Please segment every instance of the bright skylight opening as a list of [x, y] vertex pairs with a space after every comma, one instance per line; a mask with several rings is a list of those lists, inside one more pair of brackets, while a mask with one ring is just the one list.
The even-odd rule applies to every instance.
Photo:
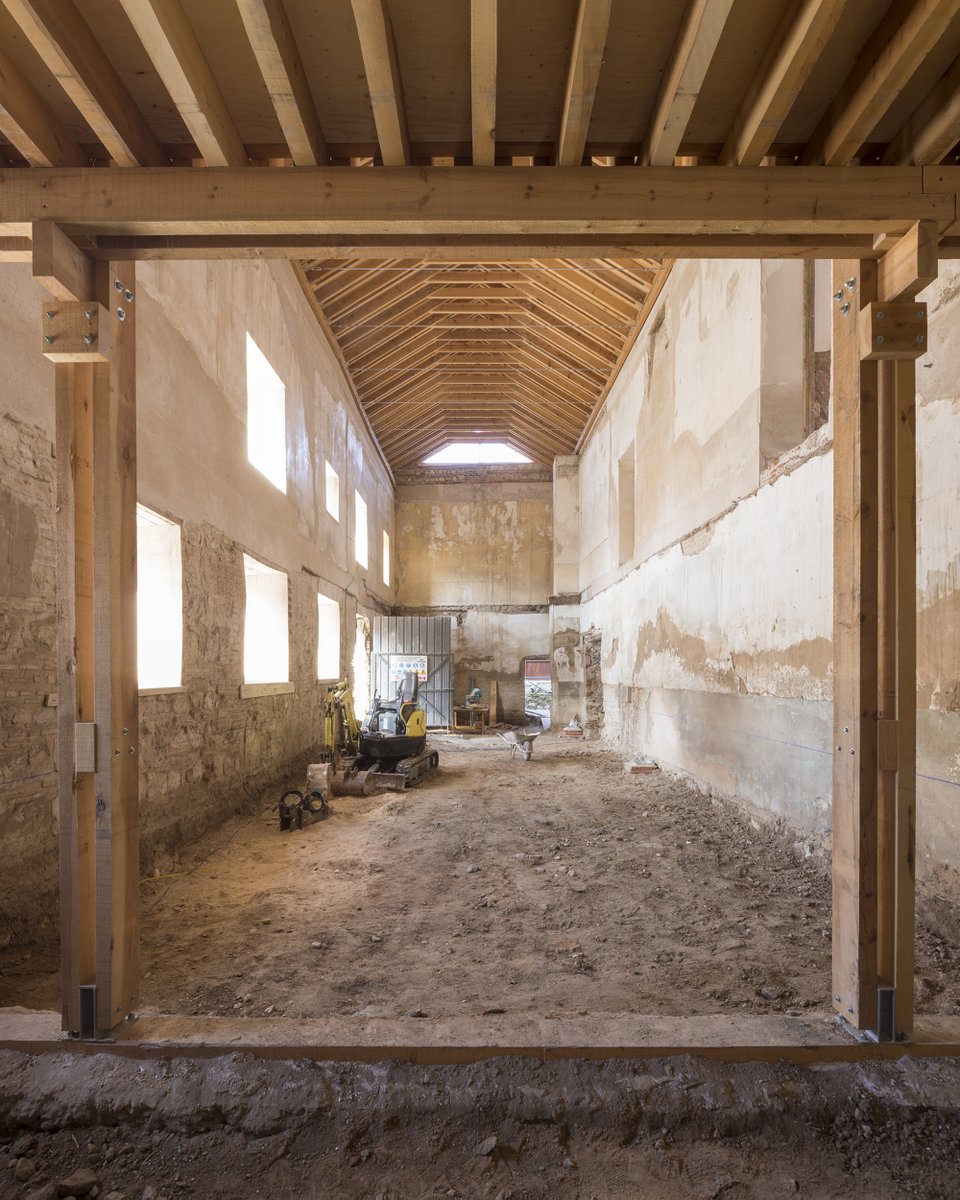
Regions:
[[493, 464], [515, 464], [530, 463], [530, 459], [504, 443], [480, 443], [459, 442], [450, 443], [423, 461], [427, 465], [470, 465]]

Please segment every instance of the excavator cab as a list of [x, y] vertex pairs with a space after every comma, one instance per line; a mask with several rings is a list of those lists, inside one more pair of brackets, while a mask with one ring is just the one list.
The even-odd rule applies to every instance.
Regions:
[[424, 750], [426, 739], [426, 714], [419, 702], [419, 678], [416, 671], [408, 671], [400, 679], [395, 700], [385, 702], [376, 696], [360, 731], [360, 755], [378, 759], [395, 759], [419, 754]]

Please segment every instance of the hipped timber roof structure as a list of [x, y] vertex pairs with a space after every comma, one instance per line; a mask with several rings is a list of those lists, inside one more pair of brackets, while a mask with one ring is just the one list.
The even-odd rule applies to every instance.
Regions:
[[[665, 276], [661, 258], [723, 253], [878, 256], [916, 222], [928, 221], [942, 253], [956, 253], [956, 179], [903, 169], [953, 163], [960, 134], [960, 2], [953, 0], [679, 0], [675, 3], [595, 0], [101, 0], [0, 0], [0, 259], [29, 255], [34, 224], [50, 220], [93, 257], [279, 256], [297, 260], [389, 459], [398, 466], [456, 436], [507, 438], [541, 461], [575, 446]], [[371, 188], [342, 188], [352, 168], [370, 168]], [[184, 179], [202, 169], [212, 183], [197, 194]], [[512, 189], [499, 178], [500, 167], [526, 169]], [[852, 192], [847, 166], [868, 173]], [[21, 187], [24, 175], [36, 175], [40, 190]]]

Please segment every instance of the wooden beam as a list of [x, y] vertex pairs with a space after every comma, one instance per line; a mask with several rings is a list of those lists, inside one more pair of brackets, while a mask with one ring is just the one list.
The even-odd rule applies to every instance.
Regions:
[[90, 165], [90, 159], [67, 131], [9, 57], [0, 48], [0, 131], [31, 166], [78, 167]]
[[911, 299], [937, 278], [939, 233], [935, 222], [925, 221], [916, 223], [879, 261], [878, 295], [880, 300], [890, 302]]
[[[54, 220], [70, 232], [145, 236], [264, 236], [323, 235], [375, 240], [391, 233], [415, 242], [424, 236], [461, 238], [457, 245], [472, 246], [481, 237], [505, 242], [513, 235], [561, 242], [634, 236], [655, 246], [680, 235], [716, 242], [728, 237], [748, 248], [751, 238], [893, 233], [901, 236], [916, 220], [931, 219], [944, 229], [956, 220], [958, 180], [947, 168], [612, 168], [606, 169], [560, 168], [380, 169], [305, 168], [280, 172], [250, 167], [218, 169], [214, 188], [209, 173], [185, 168], [151, 171], [56, 170], [45, 168], [4, 172], [0, 184], [0, 234], [23, 236], [35, 220]], [[750, 257], [764, 257], [770, 249], [759, 239]]]
[[496, 128], [497, 30], [497, 0], [471, 0], [471, 94], [472, 158], [474, 166], [493, 166], [495, 161]]
[[[98, 272], [97, 299], [112, 313], [113, 324], [110, 362], [94, 367], [93, 471], [95, 720], [97, 728], [96, 909], [96, 1008], [98, 1029], [109, 1031], [137, 1006], [139, 995], [139, 740], [136, 595], [137, 583], [136, 326], [135, 265], [112, 263]], [[119, 321], [116, 308], [122, 308], [126, 319]], [[114, 281], [120, 281], [120, 307]]]
[[960, 139], [960, 58], [958, 58], [892, 140], [884, 153], [882, 161], [887, 165], [936, 164], [942, 161]]
[[956, 16], [956, 0], [915, 0], [905, 12], [903, 4], [893, 4], [868, 42], [804, 150], [800, 161], [806, 164], [846, 165], [855, 157], [878, 123]]
[[403, 166], [410, 163], [410, 150], [400, 73], [393, 30], [384, 0], [351, 0], [383, 163], [387, 166]]
[[32, 255], [33, 275], [51, 296], [59, 300], [76, 301], [88, 299], [94, 295], [94, 276], [93, 263], [54, 222], [40, 221], [33, 225]]
[[795, 101], [835, 29], [844, 5], [844, 0], [796, 0], [785, 13], [749, 85], [735, 120], [718, 159], [719, 165], [758, 165], [768, 153]]
[[295, 166], [323, 166], [329, 161], [329, 156], [297, 43], [281, 0], [237, 0], [239, 11]]
[[116, 70], [72, 0], [2, 0], [27, 39], [51, 71], [116, 164], [123, 167], [164, 165], [169, 161], [157, 139], [138, 110]]
[[598, 80], [606, 42], [612, 0], [580, 0], [569, 62], [562, 115], [557, 145], [556, 163], [560, 166], [579, 166], [583, 159]]
[[856, 1029], [877, 1029], [877, 828], [878, 554], [877, 363], [861, 362], [858, 329], [860, 308], [876, 298], [876, 268], [872, 264], [842, 259], [834, 264], [833, 293], [842, 293], [842, 303], [834, 302], [832, 374], [834, 405], [834, 638], [833, 889], [833, 998], [836, 1011]]
[[7, 263], [32, 263], [33, 257], [32, 239], [25, 237], [0, 237], [0, 264]]
[[207, 62], [178, 0], [119, 0], [172, 100], [208, 166], [243, 166], [248, 160], [248, 156]]
[[672, 166], [684, 136], [690, 117], [732, 6], [732, 0], [689, 0], [679, 33], [673, 48], [638, 160], [641, 165]]

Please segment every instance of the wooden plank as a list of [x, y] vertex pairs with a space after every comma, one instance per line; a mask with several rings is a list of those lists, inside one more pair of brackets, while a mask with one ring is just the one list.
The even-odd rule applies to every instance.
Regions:
[[670, 166], [674, 162], [702, 85], [732, 6], [732, 0], [689, 0], [681, 28], [671, 54], [638, 161], [645, 166]]
[[248, 156], [207, 62], [178, 0], [119, 0], [172, 100], [208, 166], [242, 166], [248, 161]]
[[60, 887], [61, 989], [62, 1029], [77, 1032], [80, 1027], [79, 987], [95, 979], [94, 830], [96, 796], [93, 774], [76, 772], [75, 731], [77, 724], [94, 720], [93, 588], [93, 368], [86, 364], [55, 367], [57, 540], [57, 628]]
[[864, 48], [803, 152], [801, 162], [841, 166], [850, 162], [955, 17], [957, 12], [956, 0], [914, 0], [907, 10], [901, 3], [892, 6]]
[[19, 152], [31, 166], [78, 167], [90, 165], [90, 159], [51, 111], [45, 102], [22, 74], [12, 60], [0, 48], [0, 132]]
[[[97, 725], [96, 908], [97, 1029], [107, 1032], [136, 1007], [139, 991], [139, 734], [136, 633], [137, 542], [136, 377], [136, 327], [135, 272], [132, 264], [112, 263], [98, 271], [97, 298], [115, 315], [110, 363], [93, 366], [94, 390], [93, 447], [94, 619], [95, 720]], [[115, 319], [119, 293], [126, 319]]]
[[917, 704], [916, 683], [916, 644], [917, 640], [916, 579], [917, 534], [916, 529], [916, 363], [902, 360], [893, 367], [896, 405], [895, 437], [896, 500], [896, 521], [897, 701], [897, 744], [896, 827], [894, 966], [897, 1031], [905, 1035], [912, 1033], [914, 1013]]
[[410, 151], [401, 80], [392, 25], [384, 0], [351, 0], [383, 163], [387, 166], [402, 166], [410, 163]]
[[606, 41], [612, 0], [580, 0], [570, 56], [561, 121], [557, 145], [556, 164], [562, 166], [578, 166], [582, 163]]
[[844, 6], [844, 0], [796, 0], [785, 12], [749, 86], [730, 132], [718, 158], [719, 165], [758, 165], [768, 153], [793, 105], [834, 30]]
[[960, 140], [960, 58], [958, 58], [891, 141], [881, 160], [887, 165], [935, 164], [941, 162]]
[[77, 301], [90, 299], [94, 294], [93, 262], [75, 244], [55, 222], [39, 221], [32, 226], [32, 255], [33, 275], [52, 297], [66, 301]]
[[2, 0], [27, 39], [51, 71], [116, 164], [123, 167], [165, 165], [169, 160], [123, 84], [117, 71], [72, 0]]
[[833, 304], [832, 394], [834, 398], [834, 726], [833, 803], [833, 1006], [855, 1029], [876, 1028], [877, 946], [877, 624], [878, 620], [877, 407], [877, 363], [860, 361], [858, 323], [860, 307], [876, 297], [876, 266], [854, 260], [834, 262], [833, 293], [843, 292], [843, 304]]
[[497, 0], [471, 0], [471, 94], [472, 160], [474, 166], [493, 166], [495, 161], [496, 131], [497, 37]]
[[926, 221], [915, 223], [907, 233], [879, 260], [878, 293], [879, 299], [886, 302], [894, 302], [911, 299], [936, 279], [938, 272], [939, 231], [935, 222]]
[[236, 0], [248, 36], [295, 166], [315, 166], [327, 164], [329, 156], [299, 50], [283, 4], [283, 0]]
[[[0, 185], [0, 233], [20, 237], [35, 220], [54, 220], [71, 232], [164, 236], [302, 234], [342, 235], [376, 239], [391, 232], [405, 237], [462, 235], [468, 245], [480, 237], [541, 236], [546, 242], [637, 234], [656, 246], [660, 235], [737, 237], [742, 247], [759, 235], [904, 233], [917, 220], [932, 219], [943, 228], [956, 221], [957, 187], [943, 168], [720, 168], [477, 168], [461, 169], [405, 168], [370, 170], [316, 168], [276, 171], [251, 167], [219, 169], [214, 188], [206, 172], [183, 168], [115, 171], [40, 168], [4, 172]], [[752, 257], [764, 256], [770, 249], [759, 242]]]

